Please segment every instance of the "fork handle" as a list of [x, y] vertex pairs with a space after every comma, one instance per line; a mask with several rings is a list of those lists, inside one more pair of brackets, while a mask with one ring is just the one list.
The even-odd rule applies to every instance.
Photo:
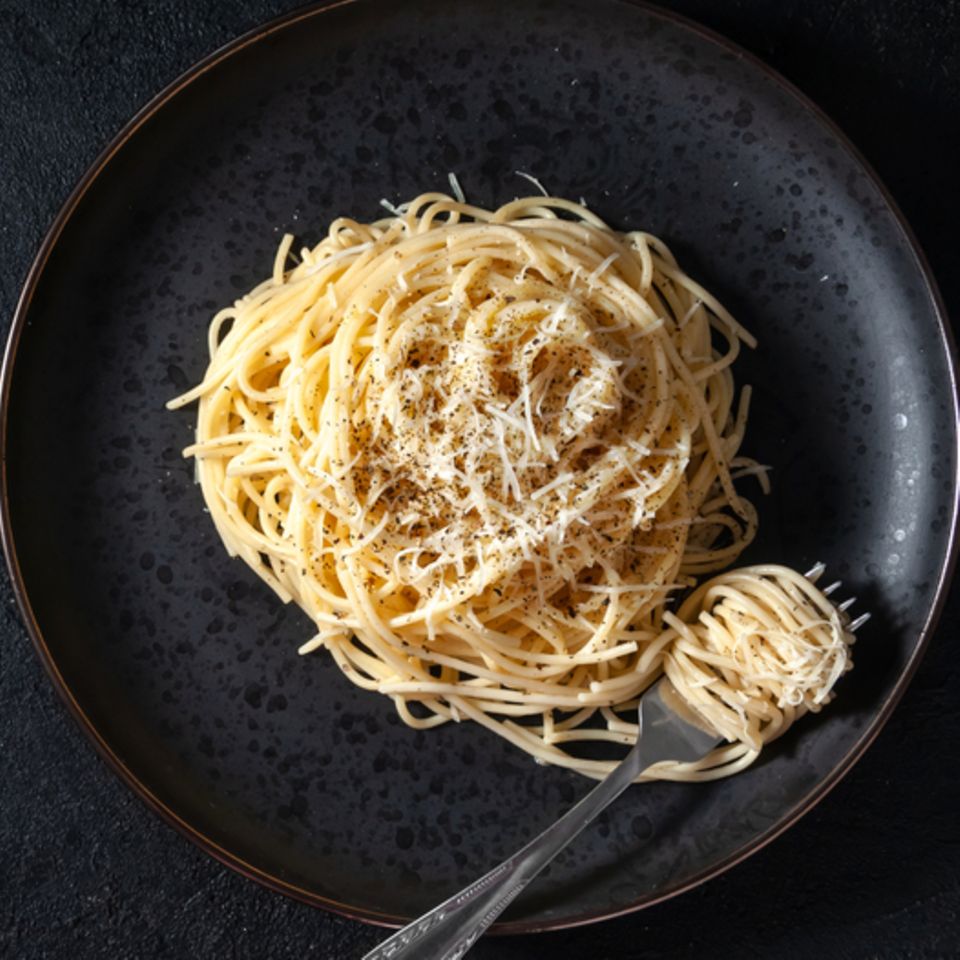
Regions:
[[464, 889], [394, 934], [364, 956], [363, 960], [459, 960], [480, 936], [539, 872], [562, 850], [654, 760], [644, 756], [638, 744], [613, 772], [559, 819], [520, 850]]

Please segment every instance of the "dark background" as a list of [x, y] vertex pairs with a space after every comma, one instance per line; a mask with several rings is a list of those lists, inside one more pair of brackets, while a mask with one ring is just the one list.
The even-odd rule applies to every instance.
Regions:
[[[663, 905], [602, 925], [553, 934], [485, 941], [474, 951], [478, 959], [552, 956], [609, 958], [778, 957], [960, 957], [960, 773], [960, 674], [951, 644], [960, 623], [960, 596], [954, 591], [924, 662], [895, 715], [866, 756], [824, 802], [780, 839], [722, 877]], [[29, 645], [3, 574], [0, 679], [0, 957], [319, 957], [356, 958], [383, 936], [380, 931], [294, 903], [244, 880], [207, 857], [155, 817], [101, 762], [57, 699]], [[189, 65], [239, 33], [298, 5], [280, 0], [31, 3], [27, 0], [0, 0], [0, 319], [8, 325], [21, 283], [49, 222], [83, 171], [132, 113]], [[777, 68], [837, 120], [886, 183], [919, 237], [952, 315], [960, 310], [960, 188], [960, 3], [955, 0], [730, 0], [673, 0], [663, 4], [727, 35]]]

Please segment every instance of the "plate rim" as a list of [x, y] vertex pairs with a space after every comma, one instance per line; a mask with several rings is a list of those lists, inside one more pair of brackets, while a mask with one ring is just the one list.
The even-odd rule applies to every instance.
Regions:
[[[21, 619], [35, 651], [69, 713], [111, 771], [161, 819], [215, 860], [265, 887], [309, 905], [376, 926], [397, 927], [409, 919], [347, 904], [291, 883], [244, 860], [189, 823], [144, 784], [111, 747], [84, 710], [63, 677], [36, 619], [20, 566], [13, 532], [7, 470], [9, 405], [18, 350], [34, 298], [48, 262], [66, 226], [91, 186], [143, 125], [197, 79], [237, 53], [297, 23], [342, 8], [376, 0], [317, 0], [247, 30], [197, 60], [147, 101], [102, 148], [69, 193], [45, 233], [25, 277], [13, 312], [0, 369], [0, 535], [8, 574]], [[920, 243], [888, 188], [855, 144], [821, 107], [776, 69], [734, 41], [688, 17], [645, 0], [611, 0], [616, 4], [631, 6], [692, 33], [753, 66], [828, 131], [877, 190], [905, 240], [928, 292], [946, 359], [952, 405], [954, 472], [952, 478], [952, 504], [945, 554], [939, 570], [932, 602], [912, 653], [884, 703], [850, 749], [803, 802], [740, 849], [682, 882], [626, 905], [584, 911], [556, 920], [517, 920], [495, 922], [490, 933], [517, 934], [566, 929], [626, 915], [668, 900], [720, 875], [766, 846], [814, 808], [847, 774], [879, 735], [915, 675], [945, 606], [960, 550], [960, 400], [957, 346], [940, 289]]]

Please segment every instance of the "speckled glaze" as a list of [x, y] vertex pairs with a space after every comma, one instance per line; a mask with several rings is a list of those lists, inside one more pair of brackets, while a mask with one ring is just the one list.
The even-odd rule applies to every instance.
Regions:
[[588, 789], [586, 780], [535, 763], [469, 723], [423, 734], [403, 727], [387, 700], [353, 688], [326, 658], [295, 655], [311, 627], [297, 609], [284, 607], [240, 562], [226, 559], [180, 451], [191, 439], [192, 411], [166, 413], [162, 403], [203, 374], [207, 322], [213, 311], [267, 275], [283, 231], [313, 244], [336, 214], [378, 217], [379, 203], [445, 187], [454, 170], [472, 201], [490, 206], [530, 190], [515, 170], [531, 172], [558, 195], [581, 198], [618, 228], [645, 228], [666, 239], [689, 272], [718, 294], [760, 340], [760, 349], [738, 362], [738, 381], [756, 387], [747, 451], [773, 467], [774, 493], [759, 501], [763, 533], [746, 558], [807, 566], [822, 558], [877, 615], [857, 644], [857, 667], [828, 713], [805, 722], [736, 779], [711, 785], [654, 784], [632, 790], [595, 823], [506, 914], [501, 930], [544, 929], [640, 907], [713, 874], [770, 838], [822, 794], [872, 738], [916, 661], [952, 555], [956, 464], [956, 409], [952, 363], [934, 292], [909, 239], [879, 187], [827, 123], [757, 63], [677, 20], [645, 8], [614, 2], [359, 2], [305, 12], [231, 48], [169, 90], [125, 132], [74, 195], [41, 251], [14, 325], [4, 378], [5, 541], [28, 624], [51, 673], [99, 747], [149, 801], [216, 856], [281, 890], [365, 919], [389, 921], [419, 914], [514, 850]]

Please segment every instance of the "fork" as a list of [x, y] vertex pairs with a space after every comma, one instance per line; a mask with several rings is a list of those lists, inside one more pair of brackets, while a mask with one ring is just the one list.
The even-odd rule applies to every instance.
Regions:
[[[389, 937], [361, 959], [370, 960], [458, 960], [529, 883], [588, 825], [650, 765], [666, 760], [688, 762], [700, 759], [722, 741], [689, 707], [666, 678], [662, 678], [639, 699], [638, 718], [640, 734], [634, 747], [612, 772], [565, 814], [512, 856], [438, 906]], [[869, 612], [845, 624], [846, 631], [853, 633], [870, 618]], [[820, 562], [804, 575], [814, 583], [826, 569]], [[856, 597], [835, 605], [845, 619]], [[827, 596], [835, 592], [841, 585], [838, 580], [821, 591]]]

